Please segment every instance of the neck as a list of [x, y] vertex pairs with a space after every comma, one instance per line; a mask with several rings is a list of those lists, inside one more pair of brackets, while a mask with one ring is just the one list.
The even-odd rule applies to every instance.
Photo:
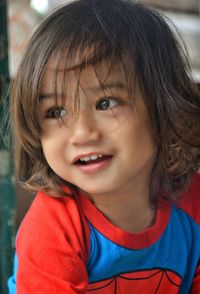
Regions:
[[128, 191], [128, 189], [108, 195], [109, 194], [103, 195], [93, 196], [92, 198], [95, 205], [113, 224], [122, 229], [126, 231], [137, 233], [142, 231], [149, 227], [154, 223], [155, 213], [155, 209], [152, 205], [149, 200], [149, 190], [140, 188], [141, 189]]

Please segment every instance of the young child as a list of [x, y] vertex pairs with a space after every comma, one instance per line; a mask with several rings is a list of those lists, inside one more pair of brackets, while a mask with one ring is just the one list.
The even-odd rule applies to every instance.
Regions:
[[171, 293], [200, 293], [200, 217], [199, 200], [200, 178], [198, 174], [200, 151], [200, 97], [190, 76], [190, 70], [184, 53], [163, 17], [140, 4], [127, 0], [78, 0], [60, 8], [45, 20], [32, 37], [12, 88], [11, 113], [16, 146], [15, 153], [19, 180], [30, 188], [39, 191], [18, 232], [16, 243], [16, 286], [18, 294], [81, 293]]

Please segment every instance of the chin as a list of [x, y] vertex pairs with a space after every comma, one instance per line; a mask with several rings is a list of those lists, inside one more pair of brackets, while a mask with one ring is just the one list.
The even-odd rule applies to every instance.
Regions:
[[102, 190], [102, 186], [98, 188], [97, 186], [90, 187], [86, 186], [88, 187], [83, 186], [85, 187], [81, 187], [79, 184], [79, 188], [85, 192], [90, 195], [96, 195], [101, 194], [108, 193], [108, 192], [107, 188], [106, 191], [104, 187]]

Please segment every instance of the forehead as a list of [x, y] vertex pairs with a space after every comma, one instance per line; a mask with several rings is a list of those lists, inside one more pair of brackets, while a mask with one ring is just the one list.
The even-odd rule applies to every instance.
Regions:
[[64, 88], [70, 91], [74, 91], [77, 87], [83, 88], [87, 90], [98, 88], [101, 86], [103, 87], [105, 83], [110, 85], [113, 83], [117, 84], [119, 88], [123, 86], [125, 87], [126, 81], [125, 72], [123, 67], [120, 62], [111, 62], [106, 60], [93, 64], [81, 64], [81, 60], [79, 60], [76, 56], [69, 61], [71, 62], [65, 62], [61, 63], [59, 58], [53, 56], [48, 63], [44, 74], [42, 86], [42, 93], [47, 93], [51, 92], [60, 91]]

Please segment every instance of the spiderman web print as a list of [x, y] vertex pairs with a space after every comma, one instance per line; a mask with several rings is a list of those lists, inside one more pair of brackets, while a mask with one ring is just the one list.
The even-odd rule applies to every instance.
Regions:
[[178, 293], [180, 288], [181, 280], [180, 276], [176, 273], [169, 270], [161, 269], [152, 269], [150, 270], [139, 271], [131, 273], [124, 273], [112, 278], [90, 284], [88, 289], [86, 293], [118, 294], [137, 293], [142, 293], [161, 294], [166, 293], [174, 294]]

